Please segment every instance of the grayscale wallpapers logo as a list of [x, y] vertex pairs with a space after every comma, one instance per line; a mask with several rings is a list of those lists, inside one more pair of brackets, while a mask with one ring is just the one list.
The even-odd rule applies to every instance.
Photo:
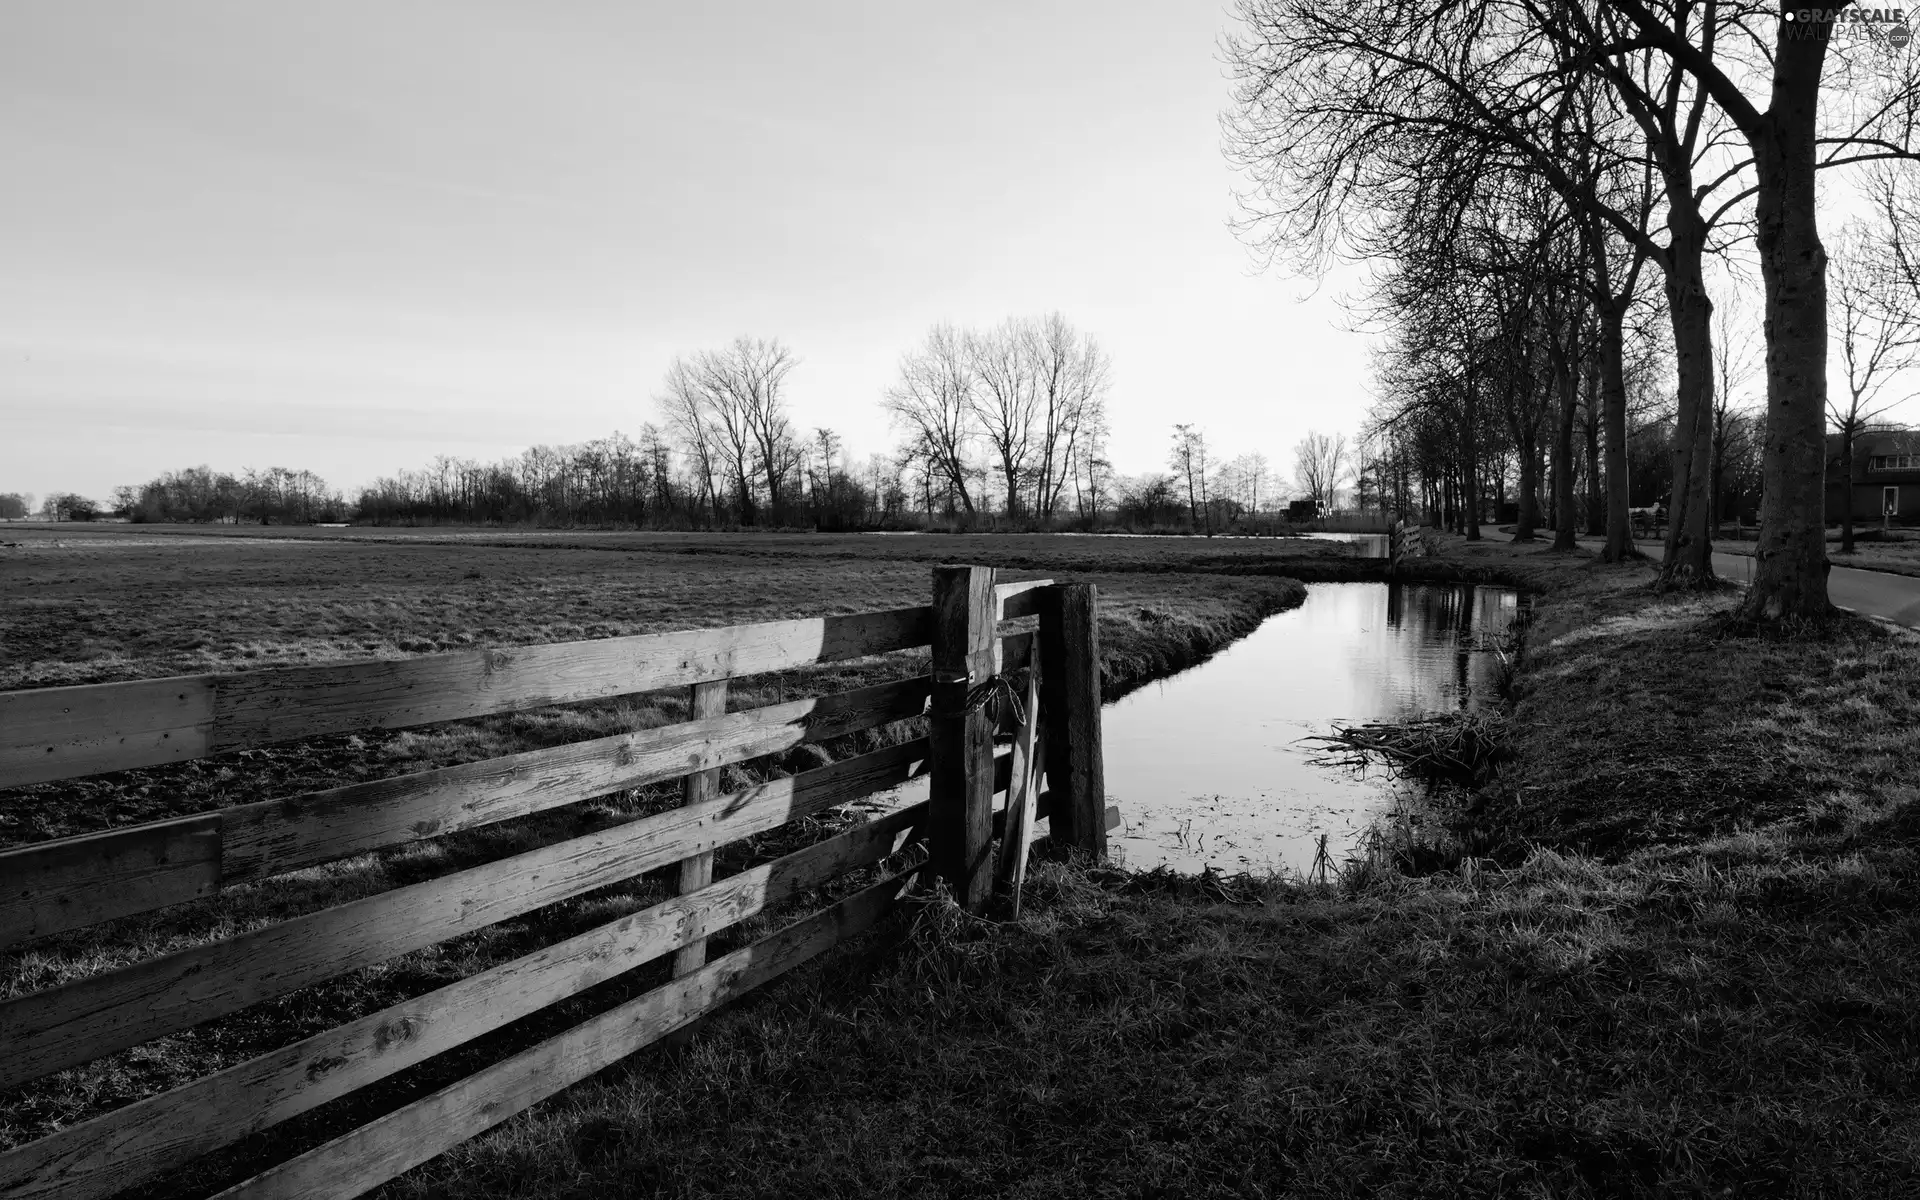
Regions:
[[1849, 6], [1844, 8], [1803, 8], [1782, 10], [1783, 31], [1788, 38], [1815, 38], [1821, 26], [1829, 27], [1831, 40], [1884, 40], [1895, 49], [1904, 49], [1913, 38], [1904, 8], [1869, 8]]

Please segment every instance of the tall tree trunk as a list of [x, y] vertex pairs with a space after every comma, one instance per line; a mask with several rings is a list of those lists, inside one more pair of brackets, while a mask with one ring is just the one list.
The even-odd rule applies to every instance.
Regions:
[[976, 507], [965, 482], [965, 466], [956, 455], [945, 455], [944, 460], [944, 473], [947, 478], [947, 509], [951, 514], [956, 489], [964, 512], [970, 516], [975, 513]]
[[1519, 451], [1519, 475], [1515, 532], [1512, 541], [1532, 541], [1540, 521], [1537, 506], [1538, 487], [1536, 457], [1531, 447], [1523, 445]]
[[1600, 423], [1598, 405], [1598, 358], [1595, 354], [1585, 397], [1589, 406], [1586, 418], [1582, 423], [1585, 455], [1586, 491], [1586, 531], [1590, 536], [1605, 537], [1607, 530], [1600, 455]]
[[1723, 490], [1725, 445], [1724, 426], [1724, 409], [1725, 399], [1716, 392], [1712, 453], [1709, 486], [1708, 524], [1716, 538], [1724, 518]]
[[1713, 584], [1708, 506], [1711, 466], [1714, 379], [1711, 334], [1712, 304], [1705, 291], [1702, 264], [1705, 232], [1697, 212], [1679, 209], [1670, 217], [1671, 241], [1667, 265], [1667, 291], [1676, 353], [1677, 405], [1667, 535], [1659, 579], [1663, 586], [1704, 587]]
[[[1542, 407], [1532, 438], [1532, 451], [1534, 482], [1534, 505], [1538, 520], [1543, 527], [1547, 527], [1551, 519], [1553, 500], [1550, 490], [1552, 485], [1549, 473], [1549, 458], [1551, 446], [1551, 439], [1542, 440], [1540, 426], [1552, 412], [1551, 405]], [[1546, 427], [1550, 432], [1552, 427], [1549, 423]]]
[[1632, 541], [1626, 437], [1626, 415], [1627, 399], [1624, 375], [1624, 306], [1613, 304], [1601, 307], [1599, 314], [1600, 338], [1600, 386], [1602, 398], [1602, 422], [1605, 440], [1606, 506], [1605, 545], [1601, 554], [1604, 562], [1619, 563], [1637, 555]]
[[1557, 349], [1553, 359], [1553, 370], [1559, 390], [1559, 411], [1552, 447], [1552, 472], [1555, 516], [1553, 550], [1569, 551], [1577, 549], [1576, 532], [1573, 439], [1578, 399], [1578, 389], [1574, 369], [1574, 348], [1577, 344], [1577, 321], [1569, 335], [1569, 348], [1563, 352]]
[[[1834, 611], [1827, 592], [1828, 561], [1824, 535], [1824, 445], [1827, 362], [1827, 257], [1818, 233], [1815, 202], [1816, 116], [1819, 85], [1830, 27], [1826, 22], [1780, 22], [1770, 106], [1750, 136], [1755, 159], [1757, 240], [1765, 292], [1767, 435], [1763, 453], [1763, 494], [1753, 582], [1742, 609], [1748, 618], [1823, 617]], [[1807, 25], [1809, 36], [1800, 36], [1795, 24]]]
[[1851, 412], [1841, 431], [1841, 456], [1840, 461], [1843, 499], [1841, 516], [1842, 530], [1841, 553], [1851, 555], [1855, 553], [1854, 502], [1852, 482], [1854, 447], [1857, 424]]
[[1477, 387], [1470, 370], [1466, 385], [1461, 441], [1461, 458], [1462, 504], [1464, 519], [1464, 534], [1468, 541], [1481, 541], [1477, 460], [1478, 417], [1477, 410]]

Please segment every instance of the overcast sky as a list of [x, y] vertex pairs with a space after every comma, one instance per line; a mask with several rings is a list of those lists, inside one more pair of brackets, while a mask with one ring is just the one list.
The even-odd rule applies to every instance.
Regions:
[[835, 426], [859, 455], [895, 442], [875, 403], [905, 352], [937, 321], [977, 324], [1057, 309], [1105, 343], [1115, 362], [1113, 459], [1127, 473], [1162, 467], [1172, 421], [1199, 421], [1224, 455], [1258, 448], [1279, 464], [1308, 428], [1355, 430], [1364, 407], [1365, 339], [1348, 332], [1330, 292], [1259, 271], [1227, 226], [1235, 210], [1217, 122], [1228, 96], [1217, 49], [1225, 9], [1188, 0], [983, 4], [346, 2], [9, 0], [0, 24], [0, 491], [107, 493], [171, 467], [310, 467], [344, 489], [443, 453], [490, 458], [640, 427], [670, 357], [749, 334], [784, 339], [802, 360], [790, 383], [797, 424]]

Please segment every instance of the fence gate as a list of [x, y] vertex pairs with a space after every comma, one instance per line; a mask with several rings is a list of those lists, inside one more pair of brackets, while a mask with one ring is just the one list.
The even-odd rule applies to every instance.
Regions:
[[[682, 806], [0, 1001], [0, 1096], [62, 1071], [655, 870], [678, 867], [679, 895], [428, 992], [0, 1153], [0, 1197], [108, 1197], [671, 954], [666, 983], [232, 1186], [222, 1197], [356, 1196], [642, 1048], [877, 923], [922, 873], [919, 842], [957, 900], [977, 911], [994, 885], [991, 841], [1013, 816], [993, 802], [1019, 776], [1056, 841], [1099, 855], [1112, 814], [1103, 804], [1095, 594], [1091, 585], [997, 584], [991, 568], [937, 567], [927, 607], [663, 634], [439, 654], [410, 659], [0, 692], [0, 789], [184, 762], [331, 734], [411, 727], [679, 687], [692, 689], [686, 722], [0, 851], [0, 950], [165, 908], [290, 872], [682, 777]], [[930, 673], [837, 694], [726, 712], [729, 679], [930, 646]], [[715, 849], [925, 775], [930, 794], [776, 859], [714, 880]], [[721, 767], [926, 714], [928, 735], [723, 795]], [[707, 938], [857, 869], [873, 875], [837, 902], [709, 962]], [[999, 701], [1018, 694], [1024, 679], [1039, 711]], [[996, 751], [996, 724], [1015, 744]]]

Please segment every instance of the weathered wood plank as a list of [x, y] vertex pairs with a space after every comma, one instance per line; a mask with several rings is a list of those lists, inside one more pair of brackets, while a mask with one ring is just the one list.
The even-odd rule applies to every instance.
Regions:
[[214, 723], [214, 676], [186, 676], [101, 685], [87, 685], [0, 692], [0, 788], [132, 766], [150, 766], [199, 758], [211, 752], [210, 736]]
[[956, 901], [970, 911], [979, 912], [990, 898], [992, 882], [991, 825], [994, 770], [992, 717], [983, 708], [967, 706], [969, 690], [995, 674], [998, 643], [995, 633], [994, 572], [993, 568], [941, 566], [933, 570], [932, 691], [930, 733], [932, 827], [931, 844], [935, 873], [948, 884]]
[[[1049, 819], [1053, 816], [1053, 793], [1043, 790], [1038, 795], [1034, 820]], [[1103, 812], [1103, 826], [1109, 832], [1119, 828], [1125, 823], [1119, 805], [1108, 805]], [[994, 811], [992, 828], [995, 837], [1000, 838], [1004, 836], [1008, 811], [1003, 807]]]
[[1053, 840], [1098, 858], [1106, 854], [1105, 793], [1101, 721], [1101, 687], [1097, 619], [1097, 592], [1092, 584], [1071, 584], [1042, 591], [1040, 646], [1042, 665], [1043, 706], [1048, 714], [1046, 759], [1055, 808], [1050, 824]]
[[[446, 768], [245, 805], [180, 820], [196, 822], [193, 840], [179, 846], [178, 819], [42, 843], [0, 853], [0, 945], [195, 899], [211, 890], [379, 848], [516, 817], [616, 791], [785, 750], [793, 745], [853, 733], [921, 713], [930, 687], [924, 676], [844, 692]], [[157, 852], [170, 856], [149, 878], [139, 878], [139, 867]]]
[[[1010, 676], [1030, 666], [1038, 666], [1033, 655], [1038, 632], [1031, 630], [999, 637], [996, 651], [998, 660], [996, 669], [999, 674]], [[995, 732], [1011, 734], [1017, 731], [1018, 723], [1010, 706], [1004, 706]]]
[[[726, 712], [727, 680], [692, 685], [690, 716], [697, 719], [719, 717]], [[690, 806], [710, 801], [720, 791], [721, 767], [688, 773], [683, 785], [683, 804]], [[712, 881], [714, 853], [707, 851], [692, 856], [681, 863], [679, 886], [683, 894], [701, 889]], [[704, 937], [687, 942], [676, 953], [673, 971], [676, 976], [686, 974], [702, 966], [706, 960], [706, 943]]]
[[0, 1154], [0, 1198], [7, 1200], [59, 1196], [67, 1200], [91, 1200], [140, 1184], [171, 1168], [359, 1089], [746, 919], [849, 870], [880, 861], [919, 836], [928, 810], [924, 803], [890, 813], [819, 843], [407, 1001]]
[[1037, 821], [1037, 799], [1043, 765], [1044, 742], [1038, 732], [1041, 722], [1039, 695], [1039, 672], [1037, 664], [1028, 672], [1024, 700], [1024, 718], [1016, 732], [1013, 754], [1009, 756], [1010, 781], [1006, 789], [1005, 824], [997, 876], [1001, 885], [1011, 896], [1013, 917], [1018, 917], [1033, 828]]
[[155, 822], [120, 830], [111, 830], [0, 852], [0, 946], [190, 900], [212, 893], [221, 886], [221, 821], [217, 812]]
[[223, 870], [227, 883], [251, 880], [397, 843], [483, 825], [702, 770], [706, 770], [881, 725], [922, 712], [929, 687], [921, 677], [816, 697], [404, 776], [227, 809]]
[[0, 693], [0, 787], [173, 762], [216, 752], [361, 729], [395, 728], [587, 700], [858, 657], [928, 644], [932, 624], [928, 608], [907, 608], [880, 612], [588, 641], [455, 652], [407, 659]]
[[219, 1200], [265, 1200], [356, 1196], [479, 1134], [874, 925], [889, 912], [916, 874], [907, 872], [863, 890], [818, 913], [538, 1045], [220, 1193]]
[[1001, 640], [1001, 672], [1010, 673], [1023, 669], [1033, 662], [1032, 652], [1037, 639], [1035, 631], [1026, 631], [1004, 636]]
[[254, 1003], [567, 899], [907, 780], [926, 756], [926, 741], [918, 740], [721, 797], [293, 919], [236, 937], [187, 949], [0, 1003], [0, 1090], [247, 1007]]
[[1054, 586], [1054, 581], [1049, 579], [996, 584], [994, 592], [997, 620], [1005, 621], [1034, 616], [1039, 612], [1040, 599], [1039, 590]]

